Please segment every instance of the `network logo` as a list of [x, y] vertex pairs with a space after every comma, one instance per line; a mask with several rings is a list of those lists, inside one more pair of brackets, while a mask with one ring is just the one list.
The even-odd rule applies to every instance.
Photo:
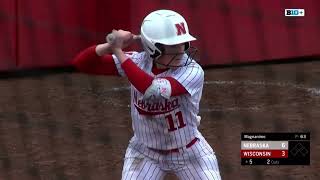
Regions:
[[290, 151], [294, 156], [300, 155], [304, 156], [308, 155], [309, 152], [307, 148], [305, 147], [300, 143], [296, 144]]
[[285, 9], [285, 16], [305, 16], [305, 10], [303, 9]]

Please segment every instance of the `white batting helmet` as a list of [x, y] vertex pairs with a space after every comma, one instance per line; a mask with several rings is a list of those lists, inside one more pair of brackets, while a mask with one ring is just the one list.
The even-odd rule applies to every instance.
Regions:
[[160, 46], [160, 44], [167, 45], [174, 45], [184, 43], [186, 43], [186, 48], [187, 50], [190, 46], [189, 42], [196, 40], [193, 36], [189, 34], [189, 31], [187, 23], [183, 17], [179, 14], [171, 10], [159, 10], [152, 12], [144, 18], [141, 27], [141, 38], [144, 50], [154, 59], [156, 59], [161, 56], [163, 50]]

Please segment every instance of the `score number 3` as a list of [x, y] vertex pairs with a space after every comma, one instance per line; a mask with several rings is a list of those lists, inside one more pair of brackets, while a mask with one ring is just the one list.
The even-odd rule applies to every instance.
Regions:
[[175, 112], [175, 116], [178, 120], [178, 126], [176, 129], [174, 122], [173, 116], [170, 114], [164, 117], [167, 119], [169, 126], [168, 132], [169, 130], [169, 132], [174, 131], [181, 128], [185, 127], [186, 125], [183, 119], [182, 112], [180, 111], [176, 113]]

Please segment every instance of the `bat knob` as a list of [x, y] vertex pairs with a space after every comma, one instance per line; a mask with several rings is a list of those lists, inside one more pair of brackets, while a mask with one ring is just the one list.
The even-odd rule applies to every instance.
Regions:
[[113, 44], [113, 43], [115, 39], [115, 35], [111, 33], [107, 35], [106, 40], [109, 44]]

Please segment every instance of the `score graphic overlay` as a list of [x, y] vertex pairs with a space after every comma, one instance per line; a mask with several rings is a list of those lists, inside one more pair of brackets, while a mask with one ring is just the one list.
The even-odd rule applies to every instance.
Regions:
[[310, 165], [310, 132], [306, 133], [241, 133], [241, 150], [240, 152], [241, 156], [241, 165]]

